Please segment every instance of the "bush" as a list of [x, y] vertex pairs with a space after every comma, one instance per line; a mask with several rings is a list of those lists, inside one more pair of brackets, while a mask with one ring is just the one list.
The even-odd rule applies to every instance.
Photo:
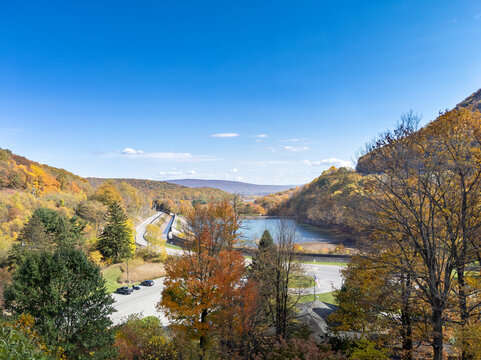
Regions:
[[26, 315], [22, 315], [16, 319], [4, 319], [0, 318], [0, 359], [27, 359], [40, 360], [61, 359], [61, 351], [53, 351], [47, 348], [37, 333], [33, 330], [34, 322], [33, 317]]
[[122, 324], [116, 328], [115, 345], [118, 352], [118, 359], [126, 360], [135, 359], [170, 359], [175, 360], [180, 358], [174, 346], [163, 329], [162, 325], [156, 317], [141, 318], [137, 315], [132, 315]]
[[349, 358], [359, 360], [384, 360], [388, 358], [387, 350], [382, 348], [378, 347], [376, 343], [365, 339], [361, 339], [356, 343], [354, 347], [349, 353]]
[[313, 338], [307, 340], [294, 338], [287, 341], [281, 338], [274, 346], [272, 350], [267, 357], [268, 360], [285, 360], [289, 359], [310, 360], [347, 360], [347, 358], [341, 353], [332, 350], [329, 344], [325, 343], [321, 344], [316, 343]]

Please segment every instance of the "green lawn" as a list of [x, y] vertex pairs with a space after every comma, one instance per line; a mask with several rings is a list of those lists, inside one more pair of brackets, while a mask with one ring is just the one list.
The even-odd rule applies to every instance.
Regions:
[[113, 266], [108, 267], [102, 271], [102, 274], [106, 281], [106, 288], [109, 293], [115, 291], [118, 287], [123, 286], [117, 282], [122, 273], [122, 271], [118, 265]]
[[[316, 294], [316, 298], [320, 301], [331, 304], [336, 305], [337, 305], [337, 300], [334, 296], [335, 292], [331, 292], [324, 293], [318, 294]], [[310, 302], [314, 301], [314, 295], [312, 294], [310, 295], [304, 295], [300, 297], [299, 302], [300, 303]]]
[[313, 287], [314, 285], [314, 280], [312, 277], [305, 275], [300, 275], [292, 278], [289, 285], [290, 288], [304, 288]]
[[184, 250], [180, 247], [172, 244], [166, 243], [162, 245], [165, 246], [167, 248], [169, 248], [179, 250]]

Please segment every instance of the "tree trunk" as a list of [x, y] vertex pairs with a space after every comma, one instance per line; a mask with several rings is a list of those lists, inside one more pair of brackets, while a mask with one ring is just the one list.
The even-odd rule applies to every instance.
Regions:
[[432, 344], [433, 348], [433, 360], [443, 360], [443, 333], [442, 312], [438, 304], [432, 307], [432, 320], [433, 340]]
[[[466, 288], [464, 273], [465, 272], [464, 265], [457, 265], [458, 285], [458, 298], [460, 310], [460, 314], [461, 326], [463, 330], [467, 325], [469, 316], [467, 308], [467, 295], [465, 290]], [[466, 350], [467, 346], [468, 346], [464, 340], [462, 340], [462, 344], [461, 359], [464, 360], [468, 359]]]
[[401, 311], [402, 335], [402, 360], [413, 360], [413, 340], [411, 314], [411, 310], [409, 302], [411, 295], [411, 289], [412, 285], [411, 280], [409, 275], [407, 274], [405, 279], [405, 283], [402, 292], [402, 307]]
[[127, 279], [128, 285], [130, 288], [130, 283], [129, 268], [129, 259], [127, 259]]
[[[199, 339], [200, 353], [200, 360], [202, 360], [204, 359], [207, 342], [206, 335], [204, 334], [202, 334]], [[201, 316], [200, 323], [203, 324], [206, 322], [207, 312], [206, 310], [203, 310], [201, 314]]]

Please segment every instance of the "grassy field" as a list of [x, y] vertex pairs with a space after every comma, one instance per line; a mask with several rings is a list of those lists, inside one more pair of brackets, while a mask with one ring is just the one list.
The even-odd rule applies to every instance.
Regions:
[[312, 277], [305, 275], [300, 275], [292, 278], [289, 285], [290, 288], [304, 288], [313, 287], [314, 285], [314, 280]]
[[[138, 284], [144, 280], [155, 279], [165, 275], [164, 267], [162, 263], [148, 262], [144, 262], [135, 258], [129, 266], [129, 275], [131, 284]], [[106, 288], [108, 292], [114, 292], [117, 288], [127, 285], [127, 276], [125, 264], [114, 264], [102, 270], [102, 274], [106, 281]]]
[[119, 279], [122, 274], [122, 271], [119, 264], [118, 264], [107, 267], [108, 268], [103, 269], [102, 274], [106, 281], [106, 287], [108, 292], [114, 292], [117, 288], [121, 286], [118, 282]]
[[[337, 300], [334, 296], [335, 292], [331, 292], [324, 293], [318, 294], [316, 294], [316, 298], [320, 301], [331, 304], [336, 305], [337, 305]], [[301, 303], [310, 302], [314, 301], [314, 295], [312, 294], [310, 295], [305, 295], [301, 296], [299, 302]]]
[[166, 243], [162, 245], [165, 246], [167, 248], [179, 250], [184, 250], [180, 247], [172, 244], [171, 244]]
[[[146, 262], [142, 263], [134, 263], [129, 265], [129, 270], [130, 282], [133, 284], [140, 283], [141, 281], [155, 279], [164, 276], [165, 272], [164, 267], [162, 263], [152, 262]], [[126, 268], [123, 264], [122, 269], [123, 271], [118, 281], [124, 286], [126, 286], [128, 282]]]

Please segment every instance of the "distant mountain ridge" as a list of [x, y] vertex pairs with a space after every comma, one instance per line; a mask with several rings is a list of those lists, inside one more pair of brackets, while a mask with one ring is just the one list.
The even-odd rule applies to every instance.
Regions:
[[166, 182], [179, 185], [195, 188], [201, 188], [206, 187], [219, 189], [231, 193], [236, 193], [244, 195], [265, 195], [287, 190], [296, 187], [296, 185], [263, 185], [227, 180], [214, 180], [192, 179], [179, 179], [177, 180], [166, 180]]

